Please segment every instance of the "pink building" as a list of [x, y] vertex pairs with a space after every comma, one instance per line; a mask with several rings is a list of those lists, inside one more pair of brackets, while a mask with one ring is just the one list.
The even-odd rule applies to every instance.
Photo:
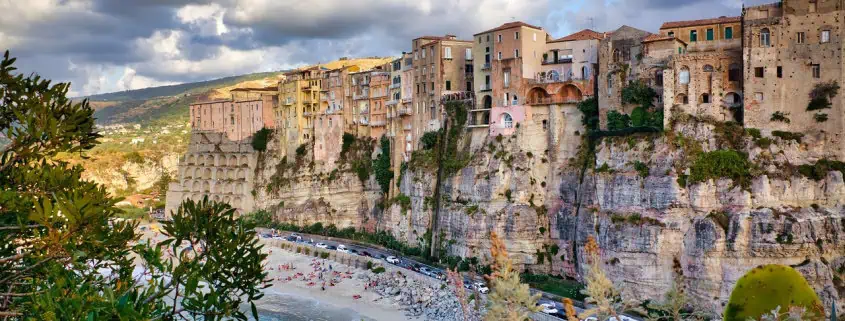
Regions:
[[267, 121], [272, 122], [272, 107], [268, 110], [265, 106], [265, 102], [273, 102], [272, 97], [259, 97], [194, 103], [189, 106], [192, 130], [198, 132], [216, 132], [225, 133], [228, 138], [233, 141], [240, 141], [248, 138], [267, 125]]

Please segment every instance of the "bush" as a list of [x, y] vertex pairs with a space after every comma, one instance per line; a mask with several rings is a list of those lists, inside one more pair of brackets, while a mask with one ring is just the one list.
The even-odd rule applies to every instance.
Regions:
[[[626, 86], [622, 88], [621, 97], [623, 104], [635, 104], [641, 107], [643, 112], [648, 108], [653, 106], [654, 99], [657, 95], [656, 91], [642, 81], [639, 80], [630, 82]], [[634, 114], [632, 113], [632, 119]]]
[[825, 316], [824, 310], [816, 293], [800, 273], [791, 267], [773, 264], [773, 265], [758, 266], [747, 273], [737, 281], [724, 312], [724, 321], [745, 320], [749, 318], [759, 319], [763, 315], [779, 307], [785, 312], [790, 307], [801, 307], [806, 309], [803, 320], [823, 320]]
[[373, 161], [373, 169], [375, 174], [376, 180], [379, 184], [383, 193], [387, 193], [390, 188], [390, 182], [393, 178], [394, 175], [391, 169], [390, 148], [390, 140], [385, 136], [381, 136], [381, 153], [376, 160]]
[[708, 214], [707, 218], [711, 219], [715, 223], [721, 227], [724, 231], [727, 236], [727, 232], [728, 233], [730, 225], [730, 217], [728, 213], [724, 211], [713, 211]]
[[729, 178], [733, 180], [734, 184], [738, 184], [744, 188], [750, 187], [751, 179], [750, 169], [752, 166], [748, 160], [746, 154], [732, 150], [719, 150], [701, 154], [703, 155], [697, 158], [691, 167], [691, 172], [687, 182], [692, 183], [704, 182], [710, 179]]
[[773, 131], [772, 134], [773, 136], [778, 137], [784, 140], [793, 140], [799, 143], [801, 143], [801, 139], [802, 139], [804, 135], [800, 133], [795, 133], [783, 131]]
[[840, 87], [836, 81], [832, 81], [828, 82], [816, 84], [810, 94], [811, 99], [806, 110], [811, 111], [831, 108], [830, 100], [836, 96]]
[[822, 122], [826, 122], [828, 119], [828, 115], [823, 113], [818, 113], [814, 114], [814, 119], [815, 121], [820, 123]]
[[628, 115], [620, 113], [616, 111], [609, 111], [607, 114], [608, 130], [618, 130], [625, 129], [630, 127], [630, 119]]
[[436, 145], [438, 140], [439, 132], [435, 131], [429, 131], [431, 132], [426, 132], [421, 136], [420, 141], [423, 150], [428, 150], [433, 149]]
[[380, 266], [373, 269], [372, 270], [373, 273], [378, 274], [385, 272], [385, 268]]
[[582, 120], [582, 124], [587, 128], [588, 132], [592, 132], [599, 129], [599, 115], [598, 102], [595, 97], [591, 97], [578, 103], [578, 109], [583, 113]]
[[356, 141], [356, 137], [352, 134], [348, 133], [344, 133], [342, 137], [342, 147], [340, 155], [343, 156], [347, 153], [355, 142]]
[[771, 114], [770, 121], [774, 121], [783, 122], [788, 124], [792, 121], [787, 117], [790, 113], [785, 113], [778, 111]]
[[644, 108], [640, 107], [636, 107], [632, 112], [630, 117], [632, 126], [635, 127], [640, 127], [645, 125], [647, 117], [647, 113]]
[[366, 263], [367, 270], [371, 270], [373, 267], [373, 263], [371, 261], [367, 261], [367, 265]]
[[327, 252], [323, 252], [319, 254], [322, 259], [327, 259], [329, 257], [329, 253]]
[[296, 158], [299, 159], [305, 156], [306, 152], [307, 143], [302, 143], [296, 150]]
[[140, 153], [136, 151], [133, 151], [128, 153], [124, 154], [124, 159], [128, 162], [137, 164], [142, 165], [144, 164], [146, 160], [145, 159]]
[[268, 128], [263, 128], [258, 131], [253, 135], [252, 139], [251, 144], [254, 150], [262, 152], [266, 151], [267, 145], [271, 132]]
[[822, 159], [811, 165], [808, 164], [804, 165], [800, 165], [798, 168], [798, 172], [802, 175], [813, 180], [818, 181], [824, 179], [829, 171], [839, 171], [845, 174], [845, 162], [838, 161], [825, 159]]
[[638, 173], [639, 176], [643, 178], [649, 176], [649, 171], [650, 173], [649, 167], [645, 164], [639, 161], [635, 161], [634, 164], [634, 168]]

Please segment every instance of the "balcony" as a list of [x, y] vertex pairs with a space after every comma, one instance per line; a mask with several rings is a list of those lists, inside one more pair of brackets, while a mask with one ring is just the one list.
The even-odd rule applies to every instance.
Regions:
[[295, 100], [291, 98], [287, 98], [283, 103], [285, 105], [293, 105], [295, 101]]
[[364, 115], [369, 114], [369, 109], [364, 109], [360, 111], [359, 114]]
[[391, 119], [394, 118], [394, 113], [392, 111], [388, 111], [386, 115], [387, 119]]
[[382, 120], [377, 120], [370, 122], [369, 126], [372, 127], [382, 127], [386, 125], [386, 121]]
[[410, 103], [412, 102], [412, 98], [402, 98], [401, 101], [404, 105], [406, 103]]
[[576, 104], [582, 101], [582, 98], [572, 97], [545, 97], [541, 98], [529, 98], [527, 102], [528, 105], [538, 105], [559, 104]]
[[398, 110], [397, 108], [397, 113], [399, 116], [412, 115], [412, 109], [410, 108], [399, 108]]
[[412, 126], [411, 124], [407, 124], [403, 126], [403, 130], [409, 131], [412, 130]]
[[480, 91], [491, 91], [492, 89], [492, 88], [491, 84], [484, 84], [480, 86]]
[[574, 58], [570, 55], [567, 56], [562, 56], [557, 58], [559, 59], [555, 60], [554, 58], [550, 57], [542, 62], [542, 65], [560, 64], [567, 63], [572, 63]]
[[385, 104], [387, 106], [397, 105], [399, 102], [399, 100], [393, 99], [392, 100], [388, 100]]
[[369, 92], [365, 92], [360, 94], [355, 93], [353, 94], [353, 98], [354, 100], [367, 99], [369, 98]]
[[491, 63], [487, 62], [488, 63], [484, 63], [481, 69], [484, 70], [490, 70], [491, 68]]
[[371, 93], [370, 98], [380, 98], [385, 97], [388, 95], [385, 93], [374, 93], [376, 94], [372, 94]]
[[389, 89], [396, 89], [401, 87], [401, 83], [392, 83], [389, 87]]
[[359, 125], [365, 125], [365, 126], [369, 124], [369, 121], [366, 119], [360, 119], [358, 122]]

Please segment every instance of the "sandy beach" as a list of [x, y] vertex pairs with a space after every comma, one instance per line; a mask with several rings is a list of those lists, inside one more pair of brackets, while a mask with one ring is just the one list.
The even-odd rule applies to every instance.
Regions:
[[269, 254], [266, 265], [269, 275], [268, 277], [273, 279], [271, 287], [264, 291], [269, 294], [279, 293], [314, 299], [323, 304], [330, 305], [336, 308], [349, 309], [365, 317], [375, 320], [409, 320], [397, 304], [393, 303], [391, 299], [384, 299], [379, 295], [370, 291], [365, 291], [365, 281], [358, 279], [358, 273], [365, 273], [364, 270], [352, 268], [332, 261], [294, 253], [279, 248], [267, 246], [264, 251]]

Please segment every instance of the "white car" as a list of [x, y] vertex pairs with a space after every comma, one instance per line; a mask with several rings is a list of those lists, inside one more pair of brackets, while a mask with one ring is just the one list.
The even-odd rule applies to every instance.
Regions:
[[337, 251], [343, 253], [349, 253], [349, 251], [344, 245], [341, 244], [337, 246]]
[[316, 246], [317, 248], [326, 249], [328, 247], [327, 244], [320, 242], [321, 243], [317, 243]]
[[489, 293], [489, 288], [482, 282], [477, 282], [473, 284], [475, 288], [478, 292], [482, 294], [486, 294]]
[[396, 265], [398, 265], [400, 262], [400, 260], [394, 256], [388, 256], [385, 260], [389, 263]]
[[551, 303], [542, 303], [537, 306], [540, 306], [543, 313], [550, 314], [554, 314], [558, 313], [558, 309]]
[[[619, 315], [620, 320], [623, 321], [635, 321], [637, 320], [623, 315]], [[616, 321], [618, 320], [614, 317], [611, 317], [606, 320], [608, 321]]]

